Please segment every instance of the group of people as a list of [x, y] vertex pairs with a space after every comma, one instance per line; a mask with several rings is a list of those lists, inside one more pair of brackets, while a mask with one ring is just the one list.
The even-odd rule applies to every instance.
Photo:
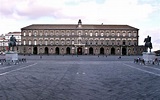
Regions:
[[143, 65], [141, 64], [145, 65], [146, 63], [149, 64], [155, 65], [159, 65], [160, 61], [158, 58], [156, 58], [152, 61], [147, 61], [147, 62], [143, 59], [138, 57], [137, 59], [134, 59], [134, 63], [137, 63]]

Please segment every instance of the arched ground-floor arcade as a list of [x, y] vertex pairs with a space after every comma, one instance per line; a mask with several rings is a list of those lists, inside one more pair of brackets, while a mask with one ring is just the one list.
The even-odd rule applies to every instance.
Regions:
[[141, 54], [146, 50], [144, 46], [136, 46], [138, 47], [132, 46], [19, 46], [19, 53], [24, 54], [48, 54], [53, 55], [51, 54], [60, 55], [71, 55], [75, 54], [82, 55], [137, 55]]

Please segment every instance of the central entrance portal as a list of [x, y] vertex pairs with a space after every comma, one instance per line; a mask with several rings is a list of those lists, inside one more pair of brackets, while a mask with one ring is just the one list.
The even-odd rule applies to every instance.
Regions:
[[82, 55], [82, 48], [80, 47], [78, 48], [77, 49], [77, 53], [78, 55]]

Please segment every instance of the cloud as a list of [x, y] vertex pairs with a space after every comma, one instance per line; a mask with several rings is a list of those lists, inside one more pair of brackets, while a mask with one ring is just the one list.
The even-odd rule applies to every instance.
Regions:
[[33, 0], [35, 1], [31, 0], [13, 0], [13, 3], [7, 3], [10, 1], [1, 0], [1, 5], [0, 12], [2, 16], [10, 18], [17, 18], [14, 15], [24, 18], [38, 18], [48, 16], [52, 16], [54, 17], [61, 16], [60, 9], [55, 6], [58, 6], [58, 2], [54, 2], [51, 0]]
[[[0, 10], [0, 13], [1, 11], [2, 15], [12, 17], [18, 16], [24, 18], [32, 18], [36, 19], [37, 18], [49, 16], [55, 18], [62, 18], [60, 19], [67, 18], [72, 18], [70, 19], [81, 17], [86, 18], [86, 20], [96, 20], [96, 19], [104, 21], [104, 20], [112, 22], [118, 22], [122, 23], [124, 21], [128, 22], [128, 21], [146, 18], [152, 11], [153, 10], [151, 6], [148, 4], [139, 5], [137, 0], [105, 0], [107, 1], [102, 0], [100, 1], [104, 3], [97, 3], [97, 0], [61, 0], [57, 1], [49, 0], [14, 0], [13, 2], [9, 3], [8, 2], [10, 1], [2, 0], [1, 1], [3, 4]], [[66, 5], [69, 3], [70, 1], [70, 5]], [[72, 6], [71, 4], [72, 2]]]

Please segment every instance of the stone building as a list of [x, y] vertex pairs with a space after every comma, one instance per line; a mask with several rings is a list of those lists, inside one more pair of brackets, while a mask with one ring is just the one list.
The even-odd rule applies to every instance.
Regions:
[[93, 24], [82, 24], [82, 23], [81, 19], [80, 21], [79, 19], [78, 24], [35, 24], [27, 26], [23, 28], [21, 28], [21, 43], [22, 45], [20, 46], [19, 53], [26, 54], [69, 54], [90, 55], [100, 55], [98, 54], [107, 55], [132, 55], [143, 54], [141, 53], [146, 50], [144, 46], [138, 46], [139, 32], [138, 34], [139, 29], [133, 27], [128, 25], [109, 25], [99, 24], [101, 25]]
[[15, 36], [17, 43], [16, 41], [16, 45], [17, 45], [14, 49], [17, 51], [21, 44], [21, 32], [10, 32], [6, 34], [2, 34], [0, 37], [0, 51], [3, 52], [7, 51], [8, 49], [8, 44], [11, 36], [14, 35], [14, 38]]

